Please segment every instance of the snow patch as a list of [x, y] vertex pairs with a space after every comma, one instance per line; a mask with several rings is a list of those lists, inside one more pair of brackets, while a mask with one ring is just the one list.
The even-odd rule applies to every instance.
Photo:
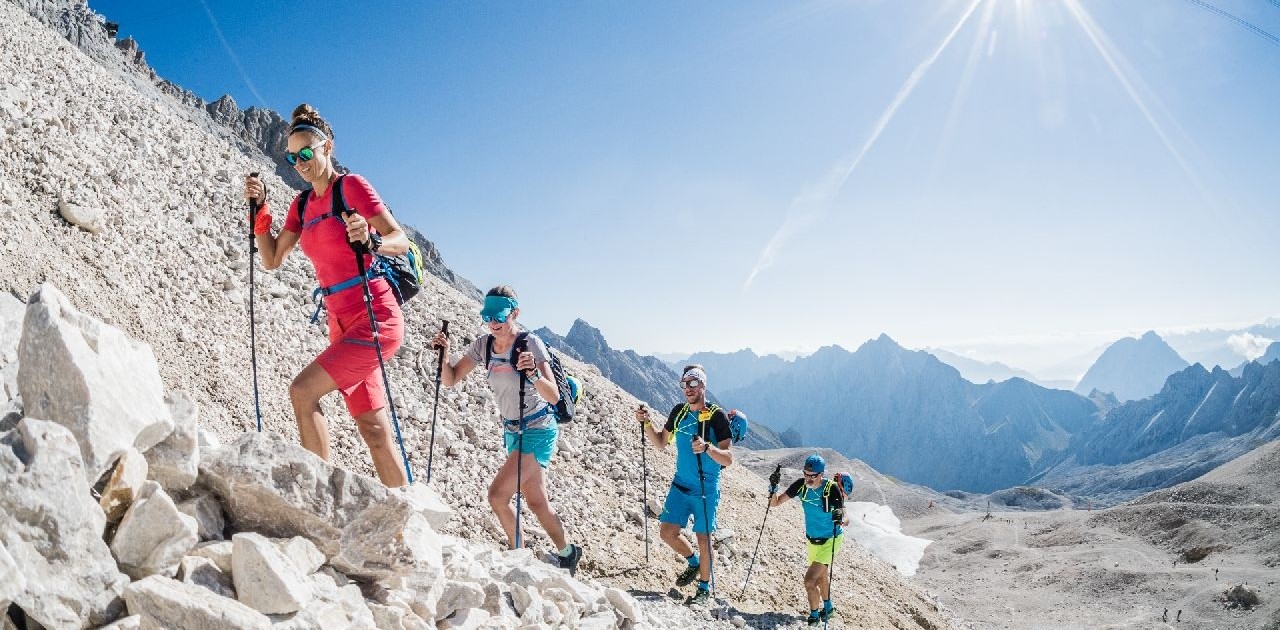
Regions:
[[901, 522], [894, 514], [890, 507], [870, 502], [852, 502], [847, 508], [851, 523], [844, 530], [872, 555], [893, 566], [903, 576], [913, 576], [916, 572], [925, 549], [933, 541], [903, 534], [901, 530]]

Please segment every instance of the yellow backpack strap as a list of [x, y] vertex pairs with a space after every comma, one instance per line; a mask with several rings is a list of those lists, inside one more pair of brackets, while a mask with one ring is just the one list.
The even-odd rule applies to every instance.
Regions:
[[676, 435], [679, 429], [680, 421], [687, 412], [688, 408], [688, 404], [686, 402], [675, 416], [675, 421], [673, 424], [673, 429], [668, 436], [668, 444], [674, 443]]

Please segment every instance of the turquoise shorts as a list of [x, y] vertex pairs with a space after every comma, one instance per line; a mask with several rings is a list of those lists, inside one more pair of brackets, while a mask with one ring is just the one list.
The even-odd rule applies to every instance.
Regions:
[[673, 483], [666, 496], [662, 513], [659, 519], [661, 523], [675, 524], [682, 528], [687, 526], [691, 517], [694, 519], [693, 532], [701, 534], [706, 534], [716, 529], [716, 516], [719, 498], [718, 486], [710, 489], [704, 502], [701, 493], [692, 489], [682, 488]]
[[[525, 429], [520, 449], [522, 453], [532, 454], [543, 469], [548, 468], [552, 457], [556, 450], [556, 443], [558, 436], [558, 427], [554, 425], [550, 427], [537, 429]], [[521, 440], [518, 432], [504, 431], [504, 441], [508, 453], [514, 451]]]

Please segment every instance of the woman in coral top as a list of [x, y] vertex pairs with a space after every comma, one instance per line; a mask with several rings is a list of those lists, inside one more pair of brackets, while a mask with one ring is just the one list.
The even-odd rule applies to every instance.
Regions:
[[[334, 135], [330, 125], [307, 103], [294, 109], [285, 158], [311, 187], [292, 202], [281, 232], [271, 235], [272, 217], [265, 202], [252, 220], [263, 266], [268, 270], [277, 268], [298, 243], [313, 265], [328, 315], [330, 345], [297, 375], [288, 389], [303, 446], [328, 461], [330, 457], [329, 428], [318, 401], [327, 394], [338, 389], [370, 451], [379, 479], [390, 488], [406, 485], [406, 471], [399, 465], [386, 406], [386, 398], [355, 257], [349, 243], [365, 244], [365, 269], [372, 267], [372, 252], [394, 257], [408, 250], [409, 240], [370, 184], [358, 175], [339, 175], [333, 165]], [[384, 360], [394, 355], [404, 337], [403, 315], [388, 282], [382, 277], [370, 276], [369, 285]], [[245, 193], [246, 199], [265, 199], [263, 184], [255, 177], [246, 178]], [[305, 196], [305, 216], [299, 216], [298, 206]], [[334, 216], [333, 210], [344, 207], [350, 211]], [[334, 207], [334, 193], [341, 195], [338, 206]]]

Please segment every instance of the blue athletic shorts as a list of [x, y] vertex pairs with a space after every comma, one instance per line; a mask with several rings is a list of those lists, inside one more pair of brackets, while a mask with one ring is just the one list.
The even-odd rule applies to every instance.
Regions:
[[709, 488], [706, 499], [706, 506], [710, 513], [708, 518], [703, 509], [703, 499], [698, 489], [682, 489], [673, 484], [668, 492], [659, 522], [675, 524], [682, 528], [688, 525], [689, 518], [693, 516], [694, 522], [693, 532], [705, 534], [715, 530], [715, 522], [719, 496], [718, 488]]
[[[558, 436], [558, 427], [553, 425], [552, 427], [525, 430], [520, 452], [532, 454], [543, 469], [548, 468], [552, 457], [556, 450], [556, 443]], [[515, 450], [519, 439], [519, 433], [511, 431], [505, 431], [503, 436], [508, 454]]]

